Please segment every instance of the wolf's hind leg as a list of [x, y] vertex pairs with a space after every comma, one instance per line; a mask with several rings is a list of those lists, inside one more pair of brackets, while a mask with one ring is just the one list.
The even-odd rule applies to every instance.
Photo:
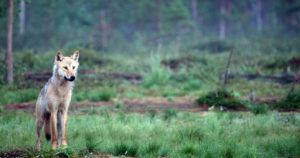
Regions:
[[37, 136], [36, 149], [39, 150], [40, 150], [41, 140], [41, 132], [44, 122], [44, 118], [41, 116], [37, 116], [37, 124], [36, 128], [37, 132]]
[[50, 112], [46, 112], [45, 114], [44, 112], [45, 125], [44, 130], [46, 139], [48, 142], [51, 138], [51, 130], [50, 121], [51, 113]]

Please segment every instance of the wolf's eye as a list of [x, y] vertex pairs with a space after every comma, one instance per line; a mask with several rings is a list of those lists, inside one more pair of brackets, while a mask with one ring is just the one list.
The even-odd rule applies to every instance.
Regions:
[[75, 69], [75, 66], [71, 67], [74, 69]]
[[68, 67], [66, 66], [65, 65], [64, 69], [68, 70]]

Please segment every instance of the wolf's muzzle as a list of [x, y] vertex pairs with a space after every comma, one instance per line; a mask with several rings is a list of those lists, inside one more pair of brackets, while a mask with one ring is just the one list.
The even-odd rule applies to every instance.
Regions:
[[66, 77], [64, 77], [65, 80], [70, 81], [71, 81], [71, 82], [75, 80], [75, 76], [71, 76], [69, 79]]

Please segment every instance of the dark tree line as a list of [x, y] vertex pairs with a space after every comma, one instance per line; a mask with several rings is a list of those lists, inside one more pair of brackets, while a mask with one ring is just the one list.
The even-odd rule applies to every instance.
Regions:
[[[7, 50], [6, 56], [8, 71], [7, 80], [11, 83], [12, 70], [12, 49], [19, 51], [26, 49], [31, 49], [37, 53], [49, 50], [65, 48], [73, 48], [79, 46], [105, 51], [127, 50], [134, 44], [145, 43], [148, 47], [159, 48], [174, 42], [178, 47], [185, 41], [192, 39], [200, 40], [209, 38], [213, 38], [222, 40], [229, 39], [249, 38], [259, 36], [281, 37], [282, 35], [287, 36], [295, 36], [299, 35], [300, 29], [300, 1], [296, 0], [181, 0], [126, 0], [122, 1], [112, 0], [76, 0], [72, 1], [64, 0], [53, 0], [49, 1], [33, 0], [1, 0], [0, 6], [0, 48]], [[14, 38], [14, 45], [10, 44]], [[12, 10], [13, 3], [16, 5]]]

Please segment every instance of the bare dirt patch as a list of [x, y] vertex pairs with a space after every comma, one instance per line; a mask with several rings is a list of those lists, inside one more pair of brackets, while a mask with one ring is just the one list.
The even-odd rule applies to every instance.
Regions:
[[[128, 112], [142, 112], [142, 113], [150, 109], [161, 110], [171, 108], [188, 111], [195, 112], [199, 112], [208, 111], [210, 105], [198, 106], [195, 102], [196, 97], [190, 97], [184, 96], [186, 97], [175, 97], [171, 99], [160, 97], [136, 98], [134, 99], [121, 99], [117, 101], [109, 101], [89, 102], [85, 102], [71, 103], [71, 110], [74, 109], [93, 107], [97, 107], [114, 106], [118, 103], [120, 103], [124, 106], [126, 107]], [[23, 103], [19, 104], [8, 104], [4, 105], [5, 110], [34, 110], [35, 108], [35, 104], [31, 103]], [[275, 102], [281, 100], [283, 97], [279, 95], [274, 95], [272, 96], [266, 96], [260, 97], [255, 99], [255, 102]]]

